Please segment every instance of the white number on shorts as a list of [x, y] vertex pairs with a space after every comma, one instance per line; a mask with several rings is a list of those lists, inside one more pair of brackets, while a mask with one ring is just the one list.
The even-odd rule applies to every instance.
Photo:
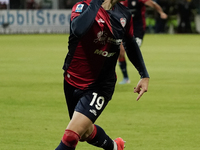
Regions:
[[101, 96], [97, 97], [98, 94], [97, 93], [93, 93], [93, 98], [90, 104], [90, 106], [93, 106], [95, 102], [96, 100], [96, 102], [95, 106], [97, 110], [99, 110], [103, 107], [104, 101], [104, 97]]

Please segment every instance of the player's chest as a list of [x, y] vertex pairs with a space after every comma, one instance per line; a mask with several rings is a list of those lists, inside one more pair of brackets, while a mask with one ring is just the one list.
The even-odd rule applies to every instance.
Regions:
[[98, 13], [95, 19], [95, 21], [92, 28], [94, 34], [96, 34], [93, 36], [96, 36], [95, 42], [105, 43], [109, 43], [118, 45], [120, 44], [124, 34], [125, 34], [125, 27], [127, 23], [127, 19], [122, 15], [117, 14], [108, 12], [103, 11], [105, 12], [102, 12]]

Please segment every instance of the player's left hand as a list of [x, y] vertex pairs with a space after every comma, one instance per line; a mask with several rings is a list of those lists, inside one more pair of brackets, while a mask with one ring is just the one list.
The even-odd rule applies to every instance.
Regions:
[[167, 14], [163, 12], [163, 13], [160, 14], [161, 19], [167, 19], [168, 17], [168, 15]]
[[147, 92], [148, 88], [149, 80], [149, 78], [142, 78], [138, 83], [136, 87], [134, 87], [134, 93], [138, 93], [139, 94], [137, 98], [137, 102], [139, 100], [142, 95], [146, 92]]

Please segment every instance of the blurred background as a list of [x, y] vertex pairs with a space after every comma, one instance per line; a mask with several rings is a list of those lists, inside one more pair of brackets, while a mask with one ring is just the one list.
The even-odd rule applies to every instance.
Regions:
[[[69, 20], [72, 6], [80, 0], [0, 0], [0, 34], [19, 33], [69, 33]], [[155, 0], [169, 16], [167, 20], [162, 20], [154, 9], [147, 7], [146, 16], [147, 29], [146, 30], [147, 33], [167, 33], [171, 34], [178, 33], [185, 33], [200, 34], [200, 0]]]

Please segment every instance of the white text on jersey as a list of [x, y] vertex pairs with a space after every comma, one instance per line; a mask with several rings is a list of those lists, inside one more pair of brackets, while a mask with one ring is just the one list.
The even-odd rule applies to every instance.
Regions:
[[106, 51], [104, 51], [97, 49], [96, 49], [94, 53], [95, 54], [101, 55], [105, 57], [110, 57], [112, 56], [117, 52], [109, 53]]

